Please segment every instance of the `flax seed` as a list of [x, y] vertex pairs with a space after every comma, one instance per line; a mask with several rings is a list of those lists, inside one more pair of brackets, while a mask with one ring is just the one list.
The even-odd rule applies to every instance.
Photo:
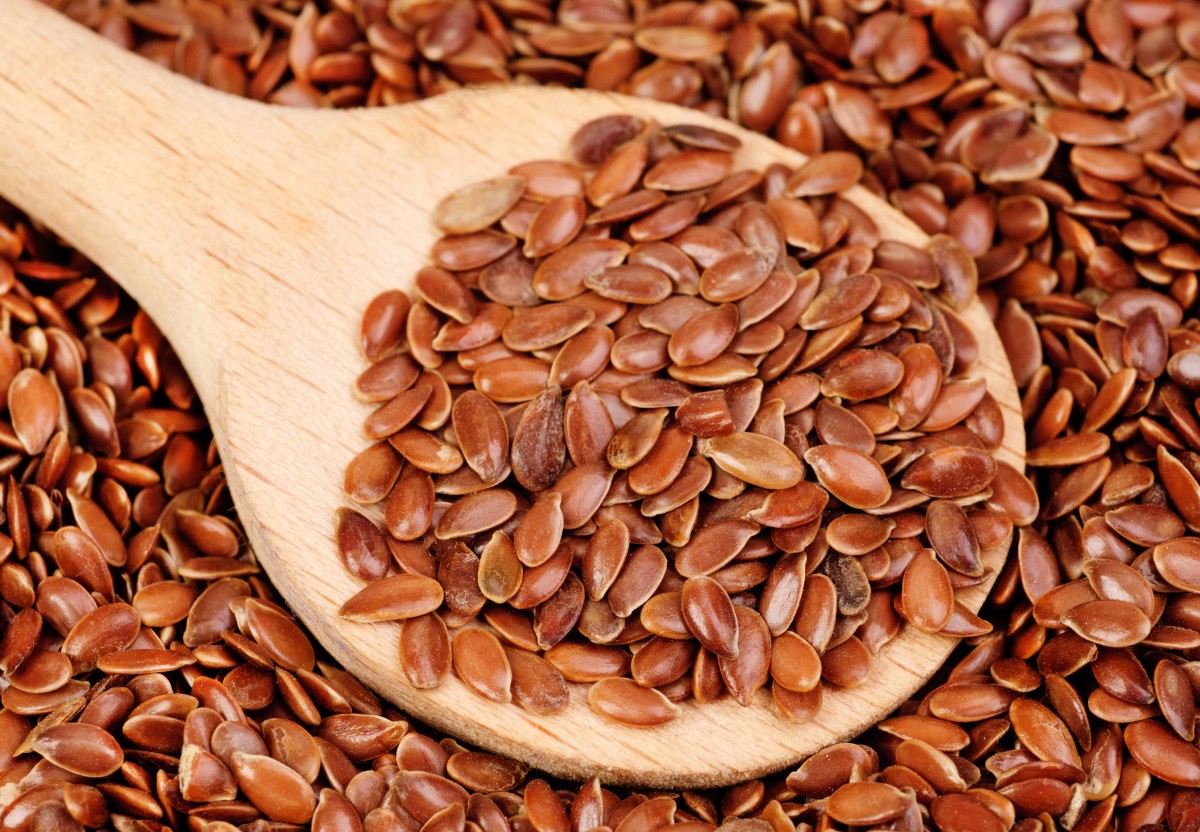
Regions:
[[[1020, 11], [1003, 4], [955, 3], [931, 9], [822, 9], [809, 16], [770, 7], [752, 9], [711, 4], [695, 11], [669, 5], [631, 12], [606, 3], [569, 4], [545, 9], [536, 6], [444, 4], [385, 9], [377, 4], [350, 11], [318, 2], [290, 9], [219, 9], [201, 3], [174, 7], [145, 3], [119, 9], [108, 3], [69, 4], [62, 10], [121, 44], [211, 85], [279, 103], [379, 105], [430, 95], [462, 83], [513, 78], [598, 86], [665, 98], [733, 117], [815, 157], [803, 173], [736, 171], [709, 191], [708, 209], [720, 211], [764, 188], [764, 196], [799, 201], [816, 214], [819, 237], [803, 222], [796, 229], [779, 219], [802, 265], [870, 230], [860, 217], [832, 210], [812, 197], [830, 196], [859, 181], [878, 191], [891, 190], [918, 221], [941, 224], [975, 256], [985, 304], [1002, 310], [999, 329], [1023, 390], [1031, 437], [1040, 428], [1031, 456], [1033, 482], [1015, 497], [1012, 476], [999, 465], [986, 504], [1004, 512], [1018, 525], [1035, 522], [1044, 547], [1023, 533], [1022, 564], [1011, 564], [998, 580], [987, 617], [1008, 633], [1004, 639], [986, 635], [974, 646], [960, 648], [952, 674], [973, 690], [951, 698], [952, 687], [909, 703], [908, 709], [979, 716], [963, 724], [971, 730], [972, 745], [953, 758], [958, 776], [952, 777], [940, 758], [866, 739], [878, 752], [865, 746], [831, 746], [786, 779], [797, 794], [785, 796], [768, 781], [791, 822], [828, 823], [808, 801], [829, 797], [854, 778], [914, 788], [937, 829], [1035, 828], [1032, 815], [1048, 810], [1060, 825], [1083, 829], [1163, 824], [1185, 812], [1186, 792], [1172, 794], [1173, 786], [1191, 787], [1197, 782], [1187, 767], [1191, 757], [1173, 722], [1174, 694], [1156, 695], [1167, 706], [1141, 705], [1120, 710], [1110, 694], [1092, 697], [1098, 714], [1080, 713], [1101, 661], [1088, 663], [1096, 648], [1063, 626], [1068, 607], [1045, 619], [1039, 610], [1052, 591], [1078, 579], [1088, 591], [1074, 607], [1099, 599], [1128, 602], [1151, 587], [1153, 631], [1131, 649], [1148, 668], [1157, 667], [1155, 652], [1168, 654], [1183, 674], [1192, 672], [1171, 635], [1193, 631], [1197, 620], [1190, 597], [1197, 580], [1189, 572], [1187, 548], [1194, 522], [1185, 507], [1200, 468], [1193, 457], [1196, 436], [1187, 395], [1200, 388], [1191, 312], [1197, 295], [1191, 246], [1196, 234], [1189, 201], [1200, 147], [1182, 101], [1194, 99], [1196, 27], [1186, 4], [1094, 1], [1071, 13], [1033, 7]], [[52, 552], [39, 564], [38, 534], [36, 496], [23, 485], [34, 482], [54, 499], [73, 490], [90, 494], [114, 514], [115, 527], [132, 533], [155, 522], [168, 499], [162, 488], [105, 482], [114, 476], [147, 478], [147, 472], [124, 463], [96, 465], [87, 456], [112, 451], [114, 434], [123, 450], [146, 446], [140, 426], [95, 430], [126, 411], [139, 412], [144, 389], [165, 409], [182, 407], [166, 399], [182, 377], [159, 333], [122, 298], [121, 315], [113, 318], [120, 295], [104, 276], [82, 269], [71, 253], [10, 210], [0, 224], [0, 282], [5, 288], [4, 305], [13, 319], [7, 348], [1, 349], [0, 397], [11, 399], [10, 382], [20, 371], [37, 369], [61, 389], [67, 420], [77, 423], [82, 453], [66, 447], [72, 458], [59, 484], [52, 481], [57, 465], [50, 454], [62, 426], [55, 424], [46, 437], [46, 455], [31, 473], [8, 481], [7, 510], [14, 545], [4, 569], [5, 601], [35, 597], [49, 632], [63, 636], [97, 604], [81, 581], [57, 575]], [[491, 279], [481, 279], [481, 312], [465, 325], [421, 301], [412, 305], [402, 325], [412, 353], [396, 353], [398, 320], [406, 302], [393, 295], [379, 302], [362, 344], [370, 360], [389, 363], [364, 381], [380, 406], [413, 388], [420, 367], [434, 367], [443, 360], [431, 344], [450, 352], [497, 343], [505, 324], [497, 310], [536, 303], [532, 263], [510, 267], [505, 260], [526, 237], [530, 221], [547, 200], [586, 193], [585, 177], [561, 161], [514, 168], [507, 177], [527, 179], [525, 196], [499, 220], [504, 236], [461, 226], [452, 230], [472, 236], [439, 246], [442, 263], [468, 284], [474, 278], [458, 267], [494, 269]], [[127, 601], [125, 574], [140, 593], [163, 583], [194, 587], [196, 600], [184, 619], [185, 641], [209, 650], [220, 631], [238, 629], [227, 601], [251, 591], [244, 578], [251, 575], [256, 587], [269, 586], [244, 559], [191, 558], [178, 568], [151, 552], [166, 543], [152, 543], [123, 568], [97, 537], [104, 559], [115, 568], [112, 593]], [[1026, 752], [1005, 752], [1009, 702], [993, 710], [1005, 697], [988, 689], [1004, 687], [970, 679], [994, 666], [1007, 684], [1018, 678], [996, 663], [1012, 652], [1014, 660], [1064, 672], [1045, 676], [1048, 701], [1078, 741], [1086, 779], [1069, 770], [1050, 768]], [[110, 808], [119, 829], [134, 808], [150, 817], [159, 811], [170, 825], [181, 810], [156, 808], [153, 797], [122, 782], [102, 786], [23, 784], [5, 820], [49, 828], [66, 815], [89, 828], [105, 825]], [[371, 828], [400, 822], [400, 800], [363, 797], [367, 789], [347, 788], [357, 766], [320, 739], [324, 763], [317, 814], [346, 807], [333, 798], [343, 789], [354, 812]], [[583, 421], [590, 427], [549, 452], [541, 491], [561, 478], [569, 449], [573, 465], [599, 462], [611, 436], [590, 440], [610, 422], [624, 423], [625, 414], [610, 416], [606, 396], [621, 396], [598, 386], [590, 401], [604, 410], [601, 420], [593, 408]], [[458, 778], [443, 749], [428, 740], [441, 753], [440, 764], [429, 756], [430, 781], [403, 776], [399, 789], [418, 824], [467, 804], [465, 796], [443, 785], [442, 773]], [[573, 146], [580, 162], [592, 167], [602, 164], [616, 148], [641, 136], [647, 125], [636, 119], [615, 116], [576, 137]], [[927, 347], [937, 357], [935, 389], [912, 397], [896, 428], [907, 431], [923, 424], [945, 378], [940, 368], [947, 341], [922, 338], [904, 328], [888, 349], [909, 364], [904, 351]], [[636, 234], [648, 238], [667, 233], [681, 217], [699, 216], [700, 205], [688, 198], [655, 204], [623, 219], [624, 206], [608, 222], [636, 222], [670, 206], [671, 210], [637, 226]], [[487, 789], [518, 788], [512, 797], [473, 795], [465, 818], [489, 830], [492, 822], [521, 817], [519, 787], [488, 780]], [[739, 487], [718, 467], [704, 493], [690, 502], [691, 521], [677, 528], [674, 508], [661, 515], [681, 544], [704, 524], [701, 505]], [[243, 798], [187, 807], [197, 821], [217, 827], [252, 823], [259, 811]], [[203, 456], [205, 421], [186, 413], [193, 422], [171, 452], [200, 462], [171, 462], [171, 469], [197, 479], [207, 468]], [[594, 780], [573, 803], [600, 807], [579, 828], [619, 824], [639, 797], [618, 813], [610, 811], [622, 795], [610, 795]], [[1142, 507], [1166, 508], [1188, 525], [1180, 540], [1136, 544], [1122, 534], [1150, 541]], [[904, 267], [886, 242], [877, 248], [873, 270], [893, 270], [923, 290], [933, 290], [931, 260], [916, 270]], [[1147, 316], [1128, 333], [1141, 307], [1114, 314], [1130, 291], [1155, 299], [1168, 344], [1165, 368], [1160, 369], [1162, 334]], [[716, 825], [738, 801], [684, 795], [678, 808]], [[760, 373], [788, 373], [806, 345], [785, 334], [785, 341], [761, 364]], [[731, 153], [737, 148], [674, 126], [663, 131], [678, 148]], [[614, 206], [639, 192], [637, 179], [627, 186], [619, 180], [631, 172], [627, 161], [622, 170], [610, 169], [601, 199]], [[387, 564], [389, 525], [378, 528], [384, 548], [359, 559], [342, 557], [364, 581], [378, 578], [371, 564]], [[774, 686], [775, 701], [790, 717], [810, 718], [814, 697]], [[78, 391], [82, 360], [90, 364], [87, 379], [109, 387], [120, 407], [95, 407], [94, 397]], [[664, 144], [657, 138], [628, 150], [638, 177], [658, 163]], [[669, 631], [671, 615], [655, 617], [657, 607], [671, 608], [669, 591], [645, 603], [639, 617]], [[156, 604], [132, 603], [147, 628], [171, 627], [176, 601], [162, 607], [161, 619], [145, 618]], [[693, 278], [661, 261], [644, 263], [670, 274], [674, 287], [697, 289], [701, 266]], [[9, 406], [19, 444], [44, 429]], [[64, 317], [89, 334], [75, 350], [61, 347], [74, 341], [57, 333]], [[907, 320], [933, 328], [935, 317], [912, 295]], [[802, 538], [801, 528], [762, 524], [782, 543]], [[865, 333], [882, 308], [887, 276], [860, 326]], [[765, 803], [729, 825], [763, 823], [772, 818]], [[745, 309], [776, 280], [773, 274], [755, 293], [737, 302], [742, 322], [753, 321]], [[731, 401], [729, 422], [744, 431], [756, 422], [758, 401], [742, 422]], [[783, 598], [831, 583], [819, 570]], [[534, 379], [554, 374], [548, 354], [526, 368]], [[411, 419], [391, 427], [381, 419], [372, 440], [379, 441], [410, 426]], [[807, 355], [816, 373], [828, 375], [821, 363], [828, 335]], [[41, 317], [49, 350], [43, 362], [38, 334], [21, 334]], [[130, 490], [134, 521], [122, 520], [118, 491]], [[492, 296], [501, 274], [514, 274], [512, 294]], [[983, 545], [979, 505], [962, 505]], [[412, 801], [418, 789], [448, 797], [423, 807]], [[969, 791], [938, 794], [944, 788], [963, 789], [986, 763], [985, 779]], [[899, 828], [920, 828], [920, 814], [889, 821]], [[1129, 711], [1141, 720], [1126, 727], [1105, 721]], [[906, 379], [890, 394], [891, 406], [900, 413]], [[1124, 463], [1139, 464], [1152, 474], [1147, 480], [1122, 470]], [[796, 73], [800, 61], [818, 70], [816, 83]], [[95, 699], [102, 704], [121, 698], [119, 684]], [[546, 62], [566, 58], [578, 64], [572, 73]], [[760, 520], [798, 516], [798, 512], [760, 512]], [[30, 755], [7, 771], [10, 780], [26, 770]], [[193, 689], [215, 704], [211, 687], [201, 683]], [[157, 792], [164, 802], [179, 792], [164, 784]], [[903, 563], [897, 539], [883, 547]], [[127, 777], [148, 787], [147, 777], [130, 768]], [[1128, 563], [1143, 585], [1113, 566]], [[346, 56], [358, 55], [359, 68], [348, 74]], [[623, 481], [613, 481], [623, 499], [631, 496]], [[34, 821], [32, 811], [45, 802], [52, 804]], [[853, 788], [842, 799], [859, 809]], [[1113, 517], [1119, 532], [1102, 515], [1124, 509]], [[30, 706], [10, 689], [4, 697]], [[71, 681], [68, 693], [77, 696], [81, 682]], [[131, 329], [124, 321], [126, 308], [135, 316]], [[733, 235], [738, 223], [731, 212], [727, 224]], [[156, 468], [152, 454], [137, 463]], [[799, 460], [807, 448], [789, 446]], [[166, 673], [172, 681], [191, 669]], [[717, 571], [755, 564], [735, 562]], [[1173, 685], [1164, 669], [1163, 691]], [[86, 523], [76, 516], [75, 523], [91, 535]], [[266, 745], [246, 752], [267, 755]], [[650, 406], [676, 408], [678, 404], [659, 402]], [[971, 711], [972, 701], [991, 706]], [[765, 595], [759, 608], [768, 619]], [[989, 784], [1004, 777], [998, 792]], [[622, 312], [601, 326], [613, 326]], [[185, 800], [203, 794], [184, 792]], [[925, 518], [924, 507], [911, 512]], [[172, 580], [154, 582], [163, 573]]]

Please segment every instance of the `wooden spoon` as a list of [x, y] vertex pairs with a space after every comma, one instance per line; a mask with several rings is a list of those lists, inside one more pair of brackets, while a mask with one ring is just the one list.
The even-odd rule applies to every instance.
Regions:
[[[872, 726], [920, 687], [956, 642], [909, 628], [876, 656], [870, 681], [857, 689], [828, 690], [817, 720], [801, 726], [782, 720], [766, 692], [748, 709], [727, 700], [706, 706], [684, 703], [682, 716], [660, 729], [640, 730], [611, 724], [587, 708], [585, 685], [573, 686], [569, 709], [545, 718], [482, 700], [453, 678], [431, 692], [409, 688], [397, 666], [397, 626], [346, 623], [336, 611], [361, 585], [340, 566], [331, 538], [345, 464], [365, 443], [358, 430], [366, 411], [349, 393], [363, 362], [358, 347], [359, 315], [376, 292], [409, 284], [437, 235], [428, 215], [444, 194], [530, 159], [563, 157], [568, 137], [585, 121], [619, 110], [670, 123], [705, 123], [733, 133], [745, 143], [738, 167], [801, 163], [803, 158], [758, 135], [682, 108], [614, 95], [518, 86], [450, 94], [400, 108], [335, 112], [272, 107], [216, 93], [125, 52], [32, 0], [7, 0], [0, 44], [0, 194], [53, 228], [122, 283], [172, 340], [211, 418], [234, 499], [256, 555], [292, 609], [336, 660], [411, 715], [452, 735], [573, 780], [597, 774], [610, 783], [637, 783], [656, 788], [712, 787], [764, 775]], [[964, 316], [981, 344], [977, 368], [1005, 414], [1006, 438], [999, 457], [1023, 469], [1024, 437], [1020, 406], [1007, 360], [985, 309], [976, 301]], [[859, 186], [846, 195], [872, 216], [886, 237], [923, 245], [925, 237], [910, 221]], [[987, 553], [992, 578], [959, 595], [968, 608], [978, 610], [1003, 559], [1007, 547]]]

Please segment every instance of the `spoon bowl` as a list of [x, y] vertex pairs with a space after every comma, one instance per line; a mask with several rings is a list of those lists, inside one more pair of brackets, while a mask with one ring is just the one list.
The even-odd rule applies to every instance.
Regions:
[[[124, 52], [33, 0], [8, 0], [0, 48], [0, 195], [49, 224], [122, 284], [150, 314], [180, 355], [212, 422], [231, 490], [254, 552], [293, 611], [334, 659], [410, 715], [465, 741], [517, 758], [557, 776], [668, 789], [721, 786], [776, 771], [876, 723], [919, 688], [946, 657], [957, 641], [908, 628], [875, 656], [870, 680], [858, 689], [827, 689], [819, 717], [803, 726], [786, 722], [762, 691], [751, 708], [729, 699], [701, 706], [686, 701], [673, 723], [651, 730], [616, 725], [588, 709], [585, 687], [573, 685], [568, 709], [550, 717], [479, 699], [453, 676], [435, 690], [419, 691], [407, 685], [398, 665], [398, 625], [357, 624], [338, 617], [339, 606], [362, 586], [340, 566], [332, 538], [335, 510], [344, 504], [342, 469], [364, 443], [357, 430], [367, 410], [349, 394], [362, 365], [358, 338], [361, 310], [382, 289], [408, 288], [438, 235], [429, 218], [440, 198], [471, 182], [496, 176], [523, 160], [563, 157], [569, 136], [584, 122], [609, 113], [631, 113], [667, 124], [694, 123], [723, 129], [743, 141], [736, 167], [762, 167], [776, 161], [795, 166], [805, 159], [758, 134], [680, 107], [615, 95], [518, 86], [458, 92], [388, 110], [326, 112], [271, 107], [216, 93]], [[977, 368], [1004, 414], [1006, 436], [998, 457], [1023, 470], [1024, 436], [1020, 404], [1007, 360], [985, 308], [975, 300], [963, 316], [980, 343]], [[922, 246], [926, 237], [912, 222], [858, 186], [845, 194], [876, 221], [884, 237]], [[966, 608], [978, 611], [1007, 553], [1007, 545], [984, 553], [990, 579], [957, 595]]]

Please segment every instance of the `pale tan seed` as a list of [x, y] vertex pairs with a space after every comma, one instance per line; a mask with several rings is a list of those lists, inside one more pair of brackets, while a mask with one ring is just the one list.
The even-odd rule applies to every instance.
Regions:
[[525, 192], [525, 178], [520, 176], [504, 176], [468, 185], [443, 198], [434, 210], [433, 219], [435, 225], [445, 234], [468, 234], [486, 229], [502, 218], [517, 202]]

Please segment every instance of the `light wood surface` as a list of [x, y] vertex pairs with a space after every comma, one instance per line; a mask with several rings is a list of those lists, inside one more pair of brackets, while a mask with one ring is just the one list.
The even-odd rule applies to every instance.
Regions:
[[[344, 503], [340, 488], [345, 463], [366, 444], [358, 430], [366, 410], [351, 397], [350, 384], [364, 364], [356, 346], [360, 311], [380, 289], [407, 286], [436, 236], [428, 214], [443, 194], [527, 159], [561, 158], [572, 130], [592, 117], [623, 110], [670, 123], [718, 123], [690, 110], [617, 96], [528, 87], [457, 93], [387, 111], [317, 112], [272, 108], [212, 92], [124, 52], [30, 0], [5, 0], [0, 37], [0, 194], [47, 223], [100, 265], [135, 296], [176, 346], [209, 412], [240, 515], [258, 557], [289, 604], [333, 657], [406, 712], [460, 739], [520, 758], [556, 775], [671, 788], [727, 784], [785, 767], [826, 744], [853, 736], [908, 697], [944, 659], [955, 642], [909, 629], [879, 653], [867, 686], [827, 693], [818, 721], [800, 726], [781, 720], [765, 692], [754, 706], [685, 704], [680, 718], [660, 729], [636, 730], [610, 724], [586, 708], [586, 686], [573, 686], [571, 707], [560, 716], [538, 717], [476, 698], [454, 679], [430, 693], [407, 688], [397, 667], [397, 626], [350, 624], [335, 615], [340, 604], [361, 586], [340, 567], [331, 540], [334, 510]], [[982, 347], [978, 369], [1005, 413], [1007, 435], [1002, 458], [1023, 469], [1024, 437], [1018, 397], [1007, 362], [984, 308], [976, 302], [965, 316]], [[847, 195], [870, 213], [887, 237], [923, 243], [919, 229], [859, 187]], [[803, 160], [760, 136], [719, 123], [746, 142], [738, 167]], [[991, 581], [961, 595], [968, 607], [978, 610]], [[1005, 553], [990, 552], [987, 565], [996, 570]]]

